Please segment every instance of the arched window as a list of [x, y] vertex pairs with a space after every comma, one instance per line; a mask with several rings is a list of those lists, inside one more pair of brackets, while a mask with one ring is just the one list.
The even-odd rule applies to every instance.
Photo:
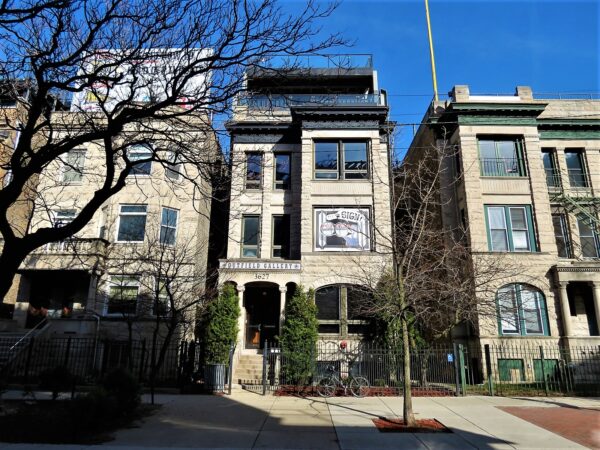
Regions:
[[535, 287], [523, 284], [509, 284], [500, 288], [497, 292], [498, 318], [500, 335], [549, 335], [549, 330], [545, 298], [542, 292]]
[[317, 318], [319, 322], [319, 333], [326, 334], [333, 334], [344, 337], [350, 334], [366, 334], [369, 321], [364, 312], [365, 299], [368, 294], [366, 289], [359, 286], [339, 284], [319, 288], [315, 293], [315, 303], [317, 307]]

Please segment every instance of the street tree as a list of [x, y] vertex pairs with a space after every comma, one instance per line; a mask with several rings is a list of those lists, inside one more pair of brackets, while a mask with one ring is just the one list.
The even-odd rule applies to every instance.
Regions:
[[[0, 98], [15, 108], [18, 114], [0, 112], [0, 125], [9, 132], [1, 143], [0, 172], [4, 174], [0, 191], [0, 232], [2, 239], [0, 258], [0, 299], [5, 296], [20, 265], [33, 250], [48, 243], [63, 240], [79, 232], [108, 199], [124, 188], [134, 174], [153, 162], [178, 171], [191, 184], [213, 177], [214, 154], [199, 144], [213, 139], [213, 116], [228, 112], [235, 96], [244, 89], [244, 72], [271, 67], [274, 57], [282, 68], [293, 68], [301, 57], [344, 43], [337, 34], [320, 38], [319, 21], [329, 16], [336, 6], [309, 0], [300, 11], [289, 13], [276, 0], [90, 0], [48, 0], [43, 2], [11, 1], [0, 4]], [[76, 213], [66, 221], [32, 226], [36, 211], [50, 211], [54, 207], [37, 188], [47, 169], [56, 164], [64, 167], [65, 172], [85, 172], [95, 183], [92, 192], [80, 198]], [[102, 164], [82, 168], [77, 151], [90, 145], [98, 147], [104, 156]]]

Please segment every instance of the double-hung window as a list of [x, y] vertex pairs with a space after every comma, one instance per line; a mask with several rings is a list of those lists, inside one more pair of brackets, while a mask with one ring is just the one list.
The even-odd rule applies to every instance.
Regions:
[[134, 175], [151, 175], [152, 159], [152, 149], [147, 145], [134, 145], [128, 148], [128, 157], [132, 164], [132, 168], [130, 173]]
[[523, 142], [519, 139], [502, 140], [489, 138], [479, 138], [478, 140], [481, 171], [482, 176], [508, 177], [513, 176], [526, 176], [525, 164], [523, 156]]
[[501, 335], [549, 335], [547, 313], [545, 299], [543, 293], [534, 287], [522, 284], [510, 284], [504, 286], [497, 291], [497, 296], [499, 321], [499, 330]]
[[572, 256], [570, 241], [570, 235], [567, 222], [566, 215], [564, 214], [558, 213], [556, 214], [552, 214], [552, 219], [555, 236], [555, 239], [557, 247], [558, 256], [562, 258], [571, 258]]
[[289, 258], [290, 242], [290, 224], [289, 215], [274, 215], [272, 227], [273, 232], [272, 251], [272, 258], [281, 258], [285, 259]]
[[329, 286], [318, 289], [315, 294], [315, 302], [317, 309], [317, 319], [319, 322], [318, 329], [319, 333], [330, 334], [340, 334], [340, 311], [341, 289], [339, 285], [335, 285], [333, 286]]
[[72, 209], [64, 209], [55, 211], [54, 216], [54, 224], [53, 222], [54, 227], [61, 227], [73, 221], [77, 214], [76, 210]]
[[584, 161], [584, 155], [582, 149], [572, 149], [568, 150], [565, 150], [565, 158], [568, 174], [570, 186], [573, 188], [585, 188], [589, 186], [587, 173]]
[[246, 170], [245, 189], [261, 189], [262, 167], [262, 153], [246, 153]]
[[275, 153], [275, 179], [274, 188], [277, 190], [285, 190], [290, 189], [291, 175], [291, 155], [284, 153]]
[[154, 300], [152, 307], [152, 315], [157, 316], [164, 316], [168, 313], [170, 305], [170, 295], [169, 289], [170, 287], [167, 278], [156, 278], [155, 294], [156, 298]]
[[81, 183], [83, 178], [83, 174], [86, 150], [75, 149], [68, 152], [65, 159], [63, 170], [63, 182], [65, 183], [72, 184]]
[[144, 242], [147, 213], [147, 205], [120, 205], [119, 210], [119, 224], [117, 232], [117, 242]]
[[598, 235], [594, 227], [593, 219], [583, 214], [579, 214], [577, 217], [580, 241], [581, 249], [581, 256], [588, 258], [598, 258], [600, 254], [599, 250], [600, 248]]
[[529, 205], [517, 206], [509, 206], [485, 205], [486, 217], [486, 222], [488, 234], [488, 247], [490, 251], [509, 252], [523, 252], [536, 251], [531, 214], [531, 208]]
[[173, 181], [178, 181], [181, 176], [182, 165], [176, 152], [170, 151], [166, 155], [167, 159], [167, 163], [165, 169], [165, 174], [167, 178]]
[[367, 288], [354, 285], [337, 284], [319, 288], [315, 293], [315, 304], [317, 308], [318, 332], [324, 334], [336, 334], [344, 337], [348, 335], [365, 334], [368, 330], [369, 322], [363, 311], [364, 306], [368, 307], [370, 294]]
[[556, 158], [556, 153], [554, 149], [542, 149], [542, 161], [546, 176], [547, 187], [550, 189], [556, 189], [561, 187], [561, 183], [560, 174], [557, 167]]
[[314, 141], [314, 173], [315, 179], [328, 179], [332, 180], [343, 179], [368, 179], [368, 142], [364, 140], [339, 140], [335, 141]]
[[242, 218], [242, 257], [247, 258], [259, 258], [260, 215], [244, 215]]
[[139, 279], [135, 276], [112, 276], [110, 280], [108, 301], [106, 309], [106, 314], [114, 315], [118, 314], [125, 315], [134, 315], [137, 310], [137, 305], [139, 286]]
[[161, 222], [160, 237], [160, 244], [175, 245], [177, 227], [178, 217], [178, 210], [170, 208], [162, 208]]

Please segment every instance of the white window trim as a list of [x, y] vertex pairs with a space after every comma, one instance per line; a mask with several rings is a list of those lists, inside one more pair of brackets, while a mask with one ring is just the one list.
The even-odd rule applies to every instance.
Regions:
[[[177, 234], [179, 226], [180, 214], [180, 210], [170, 207], [162, 207], [161, 210], [160, 222], [159, 239], [159, 243], [162, 245], [171, 246], [175, 246], [177, 243]], [[162, 220], [162, 215], [164, 210], [170, 210], [176, 212], [176, 221], [174, 227], [169, 225], [163, 225]], [[161, 241], [162, 229], [163, 227], [171, 229], [174, 229], [174, 241], [172, 244]]]
[[[126, 148], [127, 153], [127, 157], [132, 163], [133, 161], [130, 155], [134, 154], [147, 153], [152, 154], [154, 150], [150, 144], [136, 144]], [[149, 161], [150, 168], [148, 173], [135, 173], [135, 167], [132, 165], [131, 171], [129, 172], [128, 176], [141, 177], [150, 177], [152, 174], [152, 169], [153, 167], [152, 160]], [[143, 148], [147, 151], [138, 150], [134, 150], [137, 148]]]
[[122, 206], [146, 206], [146, 213], [124, 213], [127, 215], [142, 215], [146, 216], [146, 221], [148, 216], [148, 204], [132, 204], [128, 203], [126, 204], [119, 204], [115, 234], [115, 243], [121, 243], [140, 244], [145, 242], [146, 232], [146, 227], [144, 227], [144, 239], [140, 241], [120, 240], [118, 239], [119, 235], [120, 226], [121, 220], [121, 210]]

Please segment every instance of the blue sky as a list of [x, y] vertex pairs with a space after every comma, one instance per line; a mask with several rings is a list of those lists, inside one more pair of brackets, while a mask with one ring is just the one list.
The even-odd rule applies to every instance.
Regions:
[[[530, 85], [535, 92], [600, 92], [600, 0], [580, 2], [574, 1], [449, 1], [430, 0], [430, 7], [438, 80], [439, 94], [446, 94], [455, 84], [469, 84], [473, 93], [513, 93], [516, 85]], [[432, 89], [424, 4], [423, 0], [391, 0], [385, 1], [345, 0], [323, 25], [324, 31], [338, 31], [354, 43], [353, 47], [337, 49], [335, 53], [373, 53], [375, 67], [378, 71], [380, 87], [389, 92], [392, 119], [400, 123], [419, 123], [432, 97]], [[397, 151], [401, 153], [410, 144], [413, 126], [405, 126], [400, 129]], [[286, 7], [298, 8], [305, 2], [286, 0]]]

